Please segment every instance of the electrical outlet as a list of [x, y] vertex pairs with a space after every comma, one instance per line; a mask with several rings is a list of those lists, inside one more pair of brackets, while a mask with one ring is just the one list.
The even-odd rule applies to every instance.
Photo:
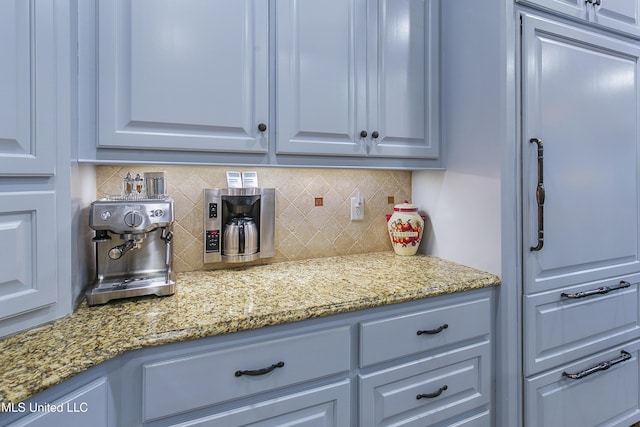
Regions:
[[364, 220], [364, 200], [360, 197], [351, 197], [351, 220]]

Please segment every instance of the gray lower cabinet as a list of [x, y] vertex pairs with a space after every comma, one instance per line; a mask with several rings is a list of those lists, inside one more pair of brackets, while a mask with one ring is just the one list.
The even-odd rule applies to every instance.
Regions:
[[[434, 426], [487, 427], [493, 424], [493, 288], [455, 294], [293, 323], [132, 351], [103, 364], [31, 398], [28, 402], [67, 404], [81, 412], [12, 414], [7, 418], [0, 414], [0, 426], [8, 419], [12, 426], [67, 425], [124, 426], [274, 426]], [[392, 352], [379, 351], [387, 347], [394, 348]]]
[[[489, 295], [469, 299], [461, 295], [448, 303], [405, 314], [360, 323], [360, 365], [362, 369], [358, 377], [360, 403], [359, 418], [361, 427], [385, 426], [490, 425], [491, 415], [489, 409], [492, 398], [492, 303]], [[381, 363], [393, 359], [401, 361], [394, 363]]]

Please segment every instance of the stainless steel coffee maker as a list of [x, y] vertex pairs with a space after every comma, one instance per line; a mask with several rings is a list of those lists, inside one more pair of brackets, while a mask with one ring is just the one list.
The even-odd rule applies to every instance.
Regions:
[[93, 202], [90, 207], [89, 225], [95, 232], [93, 239], [95, 246], [95, 281], [85, 293], [89, 305], [103, 304], [113, 299], [155, 294], [161, 296], [174, 294], [176, 286], [175, 277], [172, 266], [173, 260], [173, 248], [172, 243], [174, 216], [174, 201], [169, 197], [162, 199], [118, 200], [101, 200]]
[[245, 262], [275, 256], [274, 230], [275, 226], [275, 188], [213, 188], [204, 190], [204, 263], [229, 262]]

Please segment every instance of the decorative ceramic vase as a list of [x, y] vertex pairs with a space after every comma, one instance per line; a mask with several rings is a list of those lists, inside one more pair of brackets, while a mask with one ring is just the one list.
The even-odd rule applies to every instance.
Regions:
[[418, 213], [418, 208], [414, 205], [405, 200], [403, 204], [395, 205], [393, 214], [388, 219], [388, 230], [392, 246], [396, 254], [408, 256], [415, 255], [417, 251], [423, 235], [424, 227], [424, 220]]

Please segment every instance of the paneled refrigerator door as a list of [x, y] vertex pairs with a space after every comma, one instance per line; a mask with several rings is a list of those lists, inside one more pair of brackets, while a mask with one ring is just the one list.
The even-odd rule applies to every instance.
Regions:
[[640, 271], [639, 252], [639, 201], [638, 154], [639, 142], [638, 121], [640, 116], [638, 60], [640, 53], [639, 46], [541, 18], [525, 15], [523, 19], [522, 50], [522, 92], [523, 218], [523, 250], [524, 292], [529, 294]]

